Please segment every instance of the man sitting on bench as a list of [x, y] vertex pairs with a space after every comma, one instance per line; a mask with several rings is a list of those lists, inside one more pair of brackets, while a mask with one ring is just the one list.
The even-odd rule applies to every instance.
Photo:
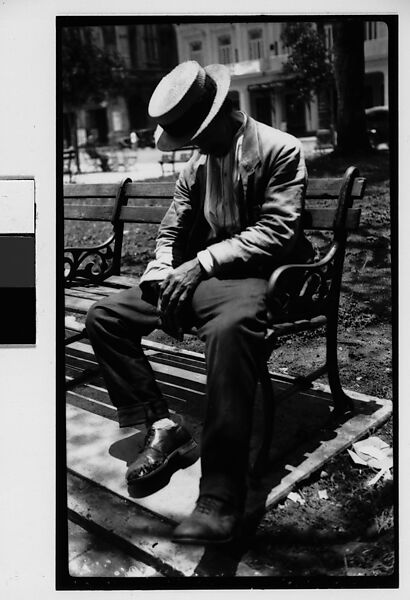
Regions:
[[299, 141], [292, 136], [256, 121], [241, 111], [235, 110], [227, 98], [230, 82], [229, 71], [221, 64], [203, 68], [193, 60], [179, 65], [160, 81], [150, 100], [149, 113], [158, 123], [156, 137], [159, 150], [168, 151], [190, 144], [198, 148], [184, 168], [176, 184], [174, 199], [160, 226], [155, 259], [147, 267], [138, 287], [116, 294], [95, 304], [88, 313], [86, 326], [112, 401], [117, 408], [120, 427], [146, 424], [147, 432], [144, 448], [127, 470], [128, 483], [143, 481], [158, 474], [173, 456], [184, 454], [196, 446], [188, 431], [171, 416], [141, 346], [141, 337], [158, 327], [178, 338], [194, 324], [205, 343], [207, 374], [207, 407], [201, 442], [201, 476], [199, 497], [194, 512], [174, 529], [173, 540], [182, 543], [204, 543], [227, 542], [235, 536], [245, 504], [253, 406], [268, 319], [266, 301], [267, 279], [275, 267], [284, 263], [305, 262], [313, 256], [313, 249], [303, 234], [300, 220], [306, 184], [306, 171]]

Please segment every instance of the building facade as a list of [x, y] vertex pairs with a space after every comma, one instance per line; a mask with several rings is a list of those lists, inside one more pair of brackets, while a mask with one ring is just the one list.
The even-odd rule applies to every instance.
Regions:
[[[77, 131], [77, 141], [79, 145], [84, 144], [91, 133], [97, 144], [112, 145], [129, 136], [129, 131], [154, 127], [147, 113], [148, 102], [153, 90], [163, 76], [178, 63], [175, 29], [170, 23], [147, 23], [146, 24], [92, 27], [93, 43], [106, 51], [119, 55], [125, 67], [125, 75], [127, 82], [126, 90], [115, 97], [109, 96], [100, 103], [90, 102], [85, 104], [76, 111]], [[67, 113], [64, 117], [64, 135], [66, 144], [71, 146], [72, 140], [68, 139], [70, 130]]]
[[365, 105], [366, 109], [373, 106], [388, 106], [388, 29], [386, 23], [373, 21], [371, 22], [365, 22]]
[[[308, 105], [297, 99], [283, 70], [288, 55], [280, 36], [286, 23], [271, 22], [211, 23], [148, 23], [133, 25], [105, 26], [92, 27], [94, 43], [107, 51], [118, 53], [124, 64], [129, 85], [126, 92], [114, 98], [110, 97], [99, 103], [88, 103], [76, 111], [78, 144], [84, 144], [90, 132], [98, 144], [115, 144], [134, 130], [155, 127], [147, 112], [149, 99], [156, 85], [165, 74], [180, 62], [191, 59], [196, 60], [201, 64], [223, 63], [229, 68], [232, 79], [230, 95], [235, 105], [261, 121], [301, 137], [315, 135], [318, 129], [333, 127], [332, 92], [326, 91]], [[388, 33], [386, 23], [371, 21], [365, 23], [365, 107], [388, 105]], [[332, 26], [324, 24], [324, 30], [327, 48], [332, 49]], [[65, 126], [65, 142], [70, 145], [68, 137], [69, 127]]]
[[[271, 22], [227, 23], [201, 23], [175, 25], [176, 30], [179, 60], [197, 60], [200, 64], [223, 63], [229, 68], [232, 79], [230, 96], [236, 105], [261, 121], [289, 132], [299, 137], [314, 135], [319, 128], [331, 127], [332, 111], [328, 109], [332, 98], [326, 93], [323, 98], [316, 98], [308, 105], [297, 99], [283, 70], [284, 64], [287, 60], [287, 52], [281, 39], [281, 34], [286, 23]], [[388, 83], [387, 26], [382, 22], [365, 22], [365, 101], [366, 107], [388, 104]], [[327, 47], [332, 48], [332, 29], [330, 25], [324, 26]]]

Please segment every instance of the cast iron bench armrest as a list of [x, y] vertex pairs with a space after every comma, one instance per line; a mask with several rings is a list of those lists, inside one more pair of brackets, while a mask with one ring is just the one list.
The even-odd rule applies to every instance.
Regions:
[[[108, 208], [110, 212], [108, 219], [111, 223], [113, 228], [111, 233], [106, 240], [99, 244], [93, 245], [64, 248], [64, 276], [66, 285], [69, 285], [78, 278], [87, 280], [93, 283], [98, 283], [108, 278], [113, 274], [119, 271], [118, 264], [121, 258], [121, 254], [123, 227], [123, 222], [120, 221], [121, 210], [127, 201], [126, 191], [128, 184], [133, 181], [128, 177], [123, 179], [116, 189], [115, 201], [112, 206], [103, 206], [99, 208]], [[85, 220], [92, 217], [89, 215], [81, 215]], [[98, 206], [94, 207], [84, 207], [89, 209], [98, 210]]]
[[[115, 231], [102, 243], [95, 246], [73, 247], [68, 247], [64, 248], [64, 265], [65, 269], [64, 276], [67, 285], [72, 280], [79, 276], [87, 279], [96, 283], [110, 276], [112, 270], [108, 268], [108, 262], [113, 260], [114, 254], [111, 245], [115, 241], [116, 232]], [[100, 266], [96, 269], [96, 264]]]
[[99, 250], [106, 247], [108, 245], [113, 241], [115, 237], [115, 233], [114, 232], [110, 234], [110, 235], [105, 241], [100, 244], [87, 246], [78, 246], [66, 247], [64, 248], [64, 252], [77, 252], [86, 251], [84, 252], [90, 251]]
[[273, 299], [279, 280], [285, 272], [286, 274], [291, 270], [301, 270], [311, 272], [316, 272], [321, 273], [321, 270], [328, 265], [334, 258], [338, 249], [337, 243], [334, 243], [326, 255], [321, 260], [311, 263], [282, 265], [273, 272], [268, 282], [267, 295], [268, 299]]

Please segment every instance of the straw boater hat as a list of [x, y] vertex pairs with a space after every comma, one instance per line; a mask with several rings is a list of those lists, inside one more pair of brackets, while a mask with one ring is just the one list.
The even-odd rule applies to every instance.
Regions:
[[148, 109], [149, 114], [158, 124], [155, 136], [157, 147], [164, 151], [175, 150], [193, 142], [198, 135], [202, 133], [219, 111], [228, 93], [230, 82], [230, 75], [228, 70], [224, 65], [216, 64], [210, 65], [203, 68], [195, 61], [187, 61], [180, 64], [161, 80], [152, 95]]

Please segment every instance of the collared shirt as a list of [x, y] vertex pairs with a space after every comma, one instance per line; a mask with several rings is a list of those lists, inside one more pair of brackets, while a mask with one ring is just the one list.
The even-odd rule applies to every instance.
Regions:
[[[241, 231], [240, 206], [240, 198], [241, 186], [239, 166], [242, 153], [243, 134], [246, 122], [246, 115], [241, 113], [244, 119], [241, 126], [234, 136], [231, 148], [225, 156], [219, 157], [211, 155], [207, 155], [207, 172], [204, 211], [204, 216], [210, 227], [207, 243], [208, 245]], [[213, 267], [213, 259], [211, 253], [205, 249], [197, 254], [198, 259], [206, 272], [211, 274]]]

